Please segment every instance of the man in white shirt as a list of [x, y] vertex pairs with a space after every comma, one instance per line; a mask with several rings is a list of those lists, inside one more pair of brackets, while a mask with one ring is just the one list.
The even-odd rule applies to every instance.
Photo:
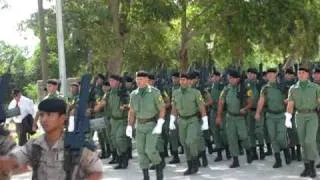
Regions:
[[23, 126], [23, 119], [28, 118], [33, 118], [35, 112], [34, 109], [34, 104], [32, 100], [22, 95], [19, 89], [13, 89], [12, 92], [12, 96], [13, 98], [8, 107], [9, 110], [18, 106], [21, 114], [19, 116], [13, 117], [13, 119], [16, 125], [16, 131], [18, 135], [19, 142], [19, 146], [20, 146], [24, 145], [27, 141], [27, 136], [26, 127]]

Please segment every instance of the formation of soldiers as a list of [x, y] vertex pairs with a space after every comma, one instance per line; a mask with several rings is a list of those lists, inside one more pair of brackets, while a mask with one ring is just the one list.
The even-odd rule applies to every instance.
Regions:
[[[166, 165], [165, 159], [170, 154], [173, 158], [167, 163], [172, 164], [180, 163], [179, 154], [186, 154], [187, 168], [183, 175], [196, 174], [200, 167], [206, 167], [208, 163], [207, 154], [218, 153], [215, 162], [223, 161], [222, 153], [225, 152], [226, 159], [233, 159], [230, 168], [240, 167], [238, 156], [245, 154], [247, 163], [251, 164], [255, 160], [264, 160], [266, 156], [274, 155], [275, 162], [272, 168], [282, 168], [281, 152], [283, 152], [285, 163], [289, 164], [294, 160], [303, 161], [305, 167], [300, 177], [317, 177], [315, 168], [320, 166], [315, 164], [320, 148], [320, 139], [318, 109], [320, 98], [320, 69], [314, 69], [311, 75], [310, 68], [302, 64], [295, 73], [292, 69], [287, 69], [281, 78], [277, 68], [270, 68], [259, 78], [257, 68], [248, 68], [245, 78], [238, 70], [232, 69], [227, 71], [227, 83], [220, 72], [215, 71], [204, 85], [200, 83], [200, 73], [196, 71], [185, 73], [171, 73], [171, 86], [158, 87], [157, 80], [154, 74], [143, 71], [136, 72], [135, 80], [128, 76], [113, 75], [106, 77], [101, 74], [97, 75], [91, 88], [87, 116], [91, 119], [103, 119], [103, 126], [92, 130], [88, 136], [92, 140], [93, 132], [97, 131], [101, 151], [100, 158], [105, 159], [111, 157], [109, 164], [116, 164], [115, 169], [126, 169], [132, 156], [132, 138], [136, 141], [139, 165], [142, 170], [144, 180], [149, 180], [149, 169], [155, 170], [157, 180], [161, 180], [164, 176], [163, 171]], [[51, 80], [47, 84], [48, 96], [44, 99], [62, 99], [67, 104], [65, 112], [67, 116], [73, 117], [79, 100], [80, 84], [76, 83], [72, 84], [70, 90], [71, 97], [65, 98], [57, 91], [57, 81]], [[38, 109], [47, 112], [62, 112], [45, 107], [40, 108], [41, 102]], [[36, 130], [37, 120], [42, 117], [38, 113], [34, 126]], [[91, 167], [100, 167], [98, 162]]]

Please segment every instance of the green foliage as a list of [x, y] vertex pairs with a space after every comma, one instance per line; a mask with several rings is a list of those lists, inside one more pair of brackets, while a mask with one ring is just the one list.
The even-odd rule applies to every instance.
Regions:
[[38, 93], [37, 84], [35, 83], [31, 83], [27, 84], [27, 85], [23, 87], [23, 91], [27, 97], [32, 98], [30, 99], [37, 100], [38, 98]]

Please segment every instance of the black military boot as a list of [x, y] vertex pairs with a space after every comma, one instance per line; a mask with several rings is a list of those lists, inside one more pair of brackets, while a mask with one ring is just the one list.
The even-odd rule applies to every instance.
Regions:
[[301, 155], [301, 145], [297, 145], [296, 153], [297, 159], [297, 161], [301, 161], [302, 160]]
[[113, 151], [112, 154], [112, 160], [108, 163], [111, 164], [117, 164], [119, 161], [118, 155], [116, 151]]
[[157, 165], [156, 166], [156, 180], [163, 180], [163, 165], [161, 165], [161, 163]]
[[169, 162], [169, 164], [176, 164], [180, 163], [180, 160], [178, 155], [178, 151], [172, 151], [171, 155], [172, 153], [172, 158]]
[[113, 168], [116, 169], [123, 169], [123, 155], [120, 155], [118, 158], [118, 162], [119, 164], [115, 167]]
[[267, 152], [264, 154], [267, 156], [271, 156], [273, 154], [271, 146], [271, 143], [267, 143], [266, 146], [267, 144]]
[[302, 177], [306, 177], [310, 175], [310, 163], [304, 163], [305, 168], [301, 174], [299, 175]]
[[208, 149], [208, 153], [211, 154], [213, 154], [214, 150], [212, 146], [212, 141], [211, 143], [210, 139], [205, 139], [205, 142]]
[[320, 168], [320, 164], [319, 162], [316, 166], [316, 168]]
[[119, 165], [114, 168], [115, 169], [126, 169], [128, 166], [129, 157], [128, 157], [127, 153], [124, 153], [120, 155], [119, 158]]
[[264, 160], [265, 158], [264, 145], [259, 145], [259, 154], [260, 160]]
[[243, 146], [242, 148], [240, 141], [239, 143], [239, 149], [240, 155], [244, 155], [244, 153]]
[[310, 172], [309, 176], [312, 178], [315, 178], [316, 177], [315, 162], [316, 161], [310, 161], [309, 168], [309, 172]]
[[168, 149], [167, 145], [164, 145], [164, 157], [169, 157], [168, 150]]
[[160, 164], [163, 169], [166, 165], [165, 158], [165, 154], [163, 151], [161, 154], [160, 152], [161, 162]]
[[150, 180], [149, 173], [148, 169], [143, 169], [143, 178], [144, 176], [143, 180]]
[[274, 163], [273, 168], [278, 168], [282, 167], [282, 163], [280, 155], [280, 153], [276, 153], [274, 154], [275, 158], [275, 165]]
[[226, 157], [229, 161], [231, 159], [231, 155], [228, 147], [225, 149]]
[[192, 162], [191, 169], [191, 174], [194, 174], [198, 172], [199, 168], [199, 164], [197, 163], [198, 159], [199, 158], [195, 158], [190, 162]]
[[247, 163], [250, 164], [251, 164], [253, 160], [252, 156], [252, 152], [250, 152], [250, 149], [247, 149], [246, 152]]
[[194, 161], [188, 160], [187, 163], [187, 169], [184, 173], [184, 175], [190, 175], [191, 174], [191, 170], [193, 165], [192, 162]]
[[297, 160], [296, 152], [295, 147], [292, 147], [290, 148], [291, 152], [291, 159], [293, 160]]
[[208, 159], [207, 161], [206, 151], [202, 151], [201, 150], [200, 155], [202, 162], [202, 167], [207, 167], [208, 165]]
[[[130, 145], [128, 148], [128, 153], [127, 151], [128, 157], [130, 159], [134, 158], [132, 156], [132, 146]], [[131, 141], [129, 142], [131, 143]]]
[[252, 156], [252, 160], [258, 160], [258, 155], [256, 147], [252, 147], [251, 150]]
[[214, 162], [218, 162], [222, 161], [222, 153], [220, 148], [217, 152], [217, 156], [214, 161]]
[[232, 168], [235, 168], [240, 167], [238, 157], [236, 156], [233, 157], [233, 163], [228, 167]]
[[180, 145], [180, 149], [179, 154], [184, 154], [184, 149], [182, 145]]
[[285, 148], [283, 151], [284, 153], [286, 164], [290, 164], [291, 162], [291, 158], [290, 153], [288, 148]]

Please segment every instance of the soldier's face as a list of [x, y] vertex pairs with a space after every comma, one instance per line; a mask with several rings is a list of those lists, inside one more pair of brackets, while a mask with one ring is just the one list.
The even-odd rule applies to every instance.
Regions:
[[148, 82], [149, 85], [153, 86], [154, 84], [154, 80], [153, 79], [149, 79]]
[[214, 75], [212, 77], [212, 81], [215, 83], [219, 82], [221, 78], [220, 76]]
[[77, 94], [79, 90], [79, 88], [75, 86], [71, 86], [71, 93], [73, 94]]
[[229, 76], [229, 83], [232, 85], [237, 85], [239, 83], [240, 79], [241, 78], [235, 78], [231, 76]]
[[277, 74], [272, 72], [268, 72], [270, 73], [267, 73], [267, 80], [270, 81], [275, 81], [276, 79]]
[[111, 78], [109, 80], [110, 86], [111, 88], [115, 88], [119, 87], [120, 82]]
[[253, 80], [256, 79], [256, 74], [254, 73], [248, 72], [247, 76], [249, 80]]
[[298, 72], [298, 79], [302, 81], [307, 80], [308, 80], [309, 76], [309, 73], [305, 71], [301, 70], [299, 71]]
[[46, 112], [40, 111], [39, 118], [40, 116], [40, 122], [42, 127], [46, 133], [50, 133], [54, 132], [58, 130], [62, 130], [64, 126], [65, 119], [65, 115], [57, 113], [58, 112]]
[[136, 77], [136, 81], [137, 85], [139, 88], [142, 88], [146, 87], [149, 82], [149, 79], [146, 77]]
[[180, 78], [179, 82], [181, 87], [188, 87], [189, 83], [188, 79], [186, 78]]
[[102, 88], [104, 93], [108, 92], [110, 90], [110, 86], [103, 85]]
[[47, 90], [49, 93], [53, 93], [56, 92], [57, 88], [57, 85], [49, 84], [47, 84]]
[[172, 77], [172, 80], [174, 84], [178, 84], [179, 82], [179, 78], [177, 77]]

